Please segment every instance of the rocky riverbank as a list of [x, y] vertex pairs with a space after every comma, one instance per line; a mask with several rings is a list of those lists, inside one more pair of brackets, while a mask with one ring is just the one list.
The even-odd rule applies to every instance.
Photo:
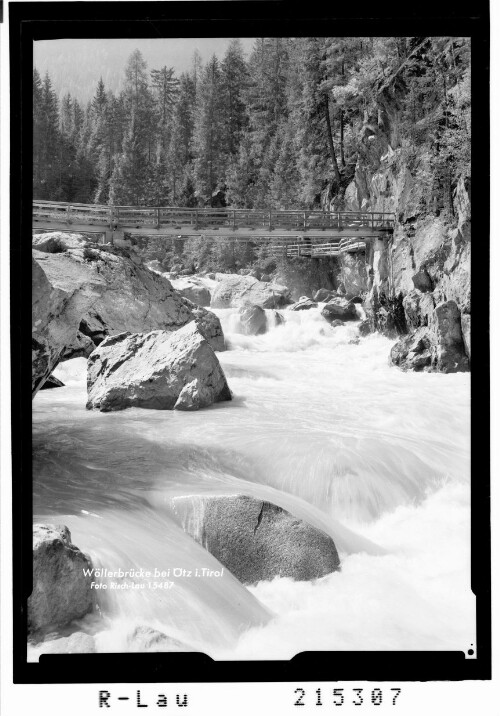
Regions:
[[32, 388], [34, 396], [60, 361], [79, 355], [88, 356], [106, 337], [125, 332], [145, 332], [157, 329], [172, 332], [194, 320], [199, 330], [215, 351], [224, 350], [224, 341], [220, 323], [214, 314], [196, 305], [176, 292], [168, 280], [145, 267], [134, 252], [105, 245], [98, 245], [79, 235], [54, 233], [34, 237], [32, 267]]

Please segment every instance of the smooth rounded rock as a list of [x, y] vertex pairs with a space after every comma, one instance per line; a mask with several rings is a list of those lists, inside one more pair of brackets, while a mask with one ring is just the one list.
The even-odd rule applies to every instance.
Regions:
[[[278, 576], [291, 578], [295, 580], [313, 580], [340, 569], [340, 560], [333, 540], [325, 533], [274, 504], [245, 495], [199, 495], [172, 498], [174, 510], [182, 519], [185, 530], [244, 584], [254, 584], [262, 580], [270, 580]], [[196, 511], [196, 519], [188, 519], [194, 504]]]

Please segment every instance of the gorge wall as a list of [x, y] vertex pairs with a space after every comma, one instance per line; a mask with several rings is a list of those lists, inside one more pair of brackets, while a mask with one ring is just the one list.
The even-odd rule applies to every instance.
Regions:
[[[331, 191], [323, 197], [324, 207], [334, 210], [394, 212], [396, 219], [394, 234], [387, 240], [376, 240], [367, 246], [366, 254], [344, 254], [340, 259], [342, 280], [348, 293], [362, 293], [366, 296], [365, 308], [373, 330], [379, 330], [392, 337], [405, 336], [406, 347], [419, 356], [418, 341], [412, 345], [411, 338], [424, 339], [419, 349], [438, 349], [444, 343], [452, 345], [452, 360], [439, 361], [433, 353], [424, 364], [427, 368], [446, 371], [467, 369], [470, 358], [470, 278], [471, 224], [470, 177], [464, 171], [449, 182], [444, 192], [438, 149], [429, 142], [411, 144], [401, 141], [397, 130], [400, 120], [396, 90], [385, 90], [380, 96], [377, 116], [365, 115], [363, 123], [357, 128], [359, 153], [351, 181], [333, 195]], [[446, 329], [440, 323], [438, 306], [448, 304]], [[413, 364], [405, 358], [399, 365], [420, 369], [421, 357]]]

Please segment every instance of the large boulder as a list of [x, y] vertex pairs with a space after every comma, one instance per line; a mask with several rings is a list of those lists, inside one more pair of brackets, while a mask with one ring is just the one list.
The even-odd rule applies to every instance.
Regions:
[[278, 284], [262, 282], [251, 276], [241, 276], [236, 274], [222, 275], [222, 276], [212, 295], [211, 307], [220, 308], [239, 307], [248, 303], [265, 308], [277, 308], [286, 305], [289, 301], [289, 292], [286, 287]]
[[330, 322], [336, 319], [342, 320], [344, 321], [357, 319], [357, 315], [355, 305], [342, 297], [334, 297], [325, 305], [321, 312], [321, 315]]
[[390, 354], [390, 362], [405, 370], [432, 371], [446, 373], [462, 372], [470, 369], [463, 338], [460, 312], [455, 302], [448, 301], [440, 304], [433, 311], [428, 326], [422, 326], [409, 335], [403, 336], [392, 348]]
[[191, 323], [173, 333], [165, 331], [153, 331], [149, 333], [125, 333], [106, 338], [88, 359], [88, 378], [87, 383], [88, 395], [87, 408], [105, 412], [119, 410], [129, 407], [137, 407], [164, 410], [172, 409], [187, 410], [196, 410], [220, 401], [231, 400], [231, 394], [225, 377], [216, 355], [206, 339], [202, 336], [195, 323]]
[[270, 580], [277, 576], [288, 577], [297, 580], [312, 580], [338, 570], [341, 565], [334, 541], [326, 534], [274, 504], [244, 495], [196, 496], [196, 519], [189, 519], [190, 512], [193, 508], [193, 496], [173, 498], [174, 511], [178, 514], [187, 532], [206, 549], [238, 579], [244, 584], [254, 584], [262, 580]]
[[[59, 239], [59, 251], [51, 252], [33, 250], [32, 279], [32, 386], [34, 395], [63, 357], [70, 357], [79, 333], [91, 340], [97, 346], [105, 337], [126, 331], [141, 332], [159, 329], [173, 331], [195, 320], [202, 330], [207, 326], [207, 340], [211, 341], [214, 333], [214, 348], [223, 346], [222, 330], [218, 318], [201, 308], [195, 313], [195, 306], [176, 292], [168, 280], [134, 261], [128, 250], [93, 244], [91, 249], [82, 239], [77, 246], [65, 247], [64, 239]], [[92, 346], [88, 342], [86, 347], [76, 346], [77, 350], [87, 350]]]
[[33, 590], [28, 600], [28, 625], [30, 632], [51, 626], [63, 626], [74, 620], [82, 617], [93, 610], [95, 602], [91, 587], [92, 577], [85, 575], [83, 570], [89, 570], [93, 568], [90, 559], [71, 543], [71, 534], [66, 526], [35, 524], [33, 528]]
[[265, 310], [259, 306], [253, 305], [246, 305], [239, 308], [239, 319], [242, 329], [243, 335], [261, 335], [267, 331], [267, 319]]
[[211, 296], [209, 289], [202, 285], [195, 283], [191, 283], [189, 284], [177, 289], [180, 294], [195, 304], [203, 307], [210, 306]]
[[289, 310], [294, 311], [308, 310], [313, 308], [317, 308], [318, 304], [307, 296], [302, 296], [298, 301], [289, 306]]

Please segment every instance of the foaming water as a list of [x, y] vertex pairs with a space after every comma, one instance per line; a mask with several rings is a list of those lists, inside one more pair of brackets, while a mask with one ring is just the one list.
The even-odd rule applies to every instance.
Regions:
[[[378, 334], [359, 340], [356, 321], [334, 329], [320, 316], [321, 307], [307, 311], [278, 311], [267, 311], [270, 330], [262, 336], [243, 336], [236, 309], [218, 310], [230, 350], [218, 355], [235, 398], [195, 413], [131, 409], [110, 415], [86, 411], [85, 359], [77, 359], [60, 365], [55, 373], [66, 387], [39, 393], [34, 402], [34, 517], [68, 525], [74, 542], [103, 567], [197, 568], [221, 569], [217, 561], [182, 531], [184, 521], [196, 519], [197, 494], [248, 494], [274, 502], [332, 535], [342, 556], [342, 571], [307, 584], [280, 578], [246, 589], [228, 573], [209, 579], [178, 579], [169, 591], [127, 591], [98, 593], [101, 617], [83, 620], [78, 627], [94, 635], [98, 651], [134, 649], [130, 634], [135, 626], [149, 625], [217, 658], [287, 658], [304, 649], [466, 649], [473, 639], [474, 605], [469, 586], [469, 376], [405, 373], [387, 365], [391, 342]], [[177, 495], [192, 495], [192, 508], [180, 516], [173, 507]]]

